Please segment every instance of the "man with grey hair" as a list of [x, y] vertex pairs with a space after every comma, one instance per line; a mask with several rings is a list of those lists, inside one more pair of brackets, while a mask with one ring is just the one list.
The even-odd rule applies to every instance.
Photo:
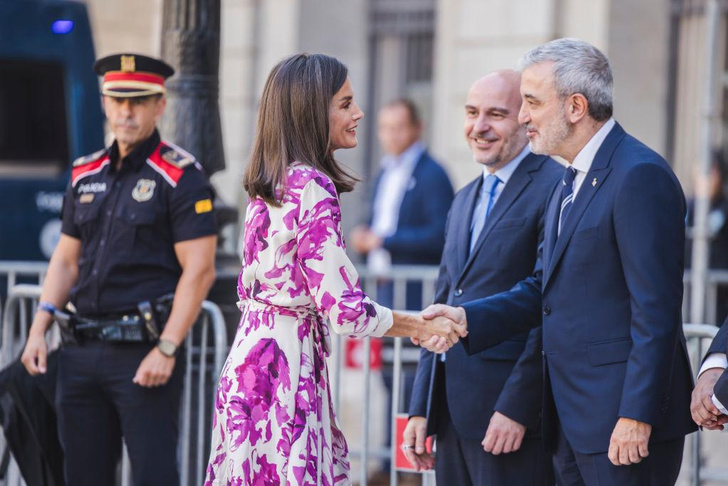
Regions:
[[530, 327], [543, 326], [543, 358], [545, 377], [544, 434], [551, 447], [559, 485], [674, 485], [679, 472], [685, 435], [695, 430], [689, 411], [692, 377], [681, 321], [685, 202], [680, 183], [663, 158], [628, 134], [612, 117], [612, 75], [608, 59], [596, 48], [578, 39], [558, 39], [528, 52], [522, 60], [520, 124], [525, 125], [533, 153], [562, 156], [568, 164], [562, 181], [550, 194], [545, 216], [544, 241], [534, 275], [506, 292], [456, 307], [434, 305], [425, 311], [426, 316], [445, 315], [456, 321], [473, 323], [463, 344], [469, 354], [478, 353]]

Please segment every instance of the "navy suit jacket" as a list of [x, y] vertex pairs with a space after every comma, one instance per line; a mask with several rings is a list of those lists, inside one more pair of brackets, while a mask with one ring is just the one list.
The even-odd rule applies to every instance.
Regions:
[[728, 319], [722, 324], [722, 325], [714, 338], [708, 351], [706, 354], [706, 356], [712, 353], [728, 353]]
[[[393, 264], [406, 264], [435, 265], [439, 263], [444, 243], [444, 230], [448, 212], [454, 196], [453, 187], [444, 169], [425, 151], [417, 162], [410, 179], [400, 207], [397, 229], [394, 234], [384, 239], [383, 248], [389, 251]], [[381, 171], [375, 185], [374, 200], [380, 191]]]
[[[689, 405], [693, 382], [681, 320], [685, 234], [685, 201], [679, 182], [663, 158], [615, 125], [601, 146], [557, 238], [561, 188], [554, 189], [546, 214], [544, 243], [535, 274], [505, 293], [465, 305], [468, 322], [477, 322], [463, 342], [469, 353], [477, 353], [531, 327], [542, 325], [546, 388], [545, 414], [556, 411], [569, 444], [580, 453], [606, 453], [614, 426], [621, 416], [652, 424], [651, 443], [679, 438], [697, 429], [690, 416]], [[547, 439], [553, 438], [552, 430], [546, 430]]]
[[[445, 244], [436, 291], [436, 302], [457, 306], [465, 302], [507, 290], [533, 272], [539, 246], [543, 238], [543, 223], [548, 194], [563, 174], [563, 167], [548, 157], [530, 154], [517, 167], [492, 209], [472, 253], [469, 249], [471, 219], [483, 181], [482, 175], [462, 189], [456, 196], [448, 219]], [[496, 410], [527, 427], [530, 434], [539, 433], [539, 414], [541, 407], [542, 377], [540, 330], [526, 332], [474, 356], [468, 356], [463, 347], [457, 346], [448, 351], [446, 364], [423, 348], [417, 370], [410, 408], [410, 415], [428, 416], [428, 435], [434, 434], [437, 428], [438, 412], [446, 403], [455, 428], [460, 438], [482, 440], [492, 414]], [[525, 346], [534, 347], [533, 352], [524, 354]], [[478, 322], [471, 322], [469, 326], [478, 326]]]

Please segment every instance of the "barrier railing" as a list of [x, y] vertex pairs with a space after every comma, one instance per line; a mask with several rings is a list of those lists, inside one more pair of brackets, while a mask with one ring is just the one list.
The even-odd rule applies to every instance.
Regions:
[[[179, 450], [181, 485], [202, 484], [209, 451], [209, 437], [214, 399], [218, 376], [228, 352], [225, 325], [222, 313], [215, 303], [204, 301], [199, 319], [185, 340], [186, 368], [181, 408], [181, 428]], [[3, 338], [0, 356], [2, 367], [6, 366], [16, 358], [21, 351], [27, 338], [27, 333], [41, 290], [38, 285], [17, 285], [10, 290], [5, 307], [2, 332]], [[132, 484], [132, 471], [125, 449], [122, 461], [121, 485], [126, 486]], [[8, 471], [5, 486], [13, 486], [23, 484], [14, 461]], [[58, 340], [51, 337], [49, 345], [57, 344]]]
[[[182, 485], [201, 484], [207, 458], [212, 402], [219, 372], [228, 350], [224, 323], [219, 308], [213, 303], [205, 302], [199, 322], [185, 342], [187, 349], [187, 367], [183, 399], [180, 445]], [[19, 280], [32, 279], [41, 283], [46, 269], [45, 263], [0, 262], [0, 285], [4, 274], [8, 288], [15, 286], [11, 296], [18, 295], [16, 303], [10, 298], [4, 308], [0, 364], [6, 365], [18, 355], [27, 336], [27, 326], [39, 294], [38, 286], [15, 285]], [[392, 447], [373, 447], [370, 438], [373, 428], [371, 382], [373, 371], [370, 366], [371, 340], [367, 337], [363, 342], [361, 380], [355, 381], [362, 393], [362, 410], [360, 426], [360, 439], [350, 441], [351, 458], [360, 462], [360, 471], [352, 471], [352, 478], [365, 486], [369, 480], [368, 468], [371, 463], [392, 457]], [[407, 282], [418, 282], [422, 284], [421, 299], [424, 306], [433, 300], [437, 271], [437, 267], [407, 266], [396, 266], [388, 278], [392, 285], [392, 304], [394, 309], [406, 309]], [[706, 480], [728, 483], [728, 468], [703, 466], [702, 433], [690, 435], [681, 476], [695, 486]], [[711, 338], [718, 328], [711, 325], [685, 324], [685, 330], [695, 373], [706, 349], [703, 340]], [[331, 365], [333, 396], [336, 411], [341, 414], [342, 369], [344, 365], [344, 337], [333, 335], [333, 349]], [[402, 390], [403, 340], [397, 337], [393, 343], [392, 418], [400, 410]], [[706, 307], [708, 318], [715, 315], [715, 304], [718, 286], [728, 286], [728, 271], [714, 271], [709, 273]], [[366, 293], [376, 301], [378, 286], [382, 277], [371, 273], [365, 268], [358, 268]], [[122, 486], [130, 483], [130, 469], [127, 458], [124, 464]], [[397, 485], [397, 472], [393, 466], [390, 472], [390, 484]], [[355, 435], [348, 424], [342, 424], [346, 437]], [[423, 484], [434, 484], [434, 476], [426, 473]], [[689, 299], [689, 274], [686, 274], [685, 302]], [[396, 445], [395, 428], [392, 425], [391, 443]], [[6, 481], [7, 485], [21, 484], [16, 470], [16, 482]]]
[[[394, 266], [390, 275], [384, 277], [379, 274], [371, 272], [365, 267], [357, 267], [364, 290], [374, 301], [378, 301], [380, 288], [384, 280], [392, 286], [391, 303], [393, 309], [407, 309], [407, 283], [420, 283], [422, 287], [420, 296], [422, 304], [427, 305], [433, 301], [435, 286], [438, 275], [438, 266]], [[363, 385], [361, 433], [360, 444], [350, 443], [350, 454], [352, 459], [359, 459], [361, 467], [358, 477], [361, 485], [368, 484], [368, 467], [371, 460], [391, 459], [390, 484], [397, 485], [397, 472], [394, 466], [394, 460], [391, 447], [370, 447], [371, 421], [371, 382], [372, 370], [370, 365], [371, 347], [371, 337], [363, 340], [362, 380], [357, 382]], [[409, 405], [401, 402], [403, 385], [401, 376], [403, 363], [402, 356], [403, 342], [402, 338], [394, 338], [392, 364], [393, 369], [391, 414], [393, 422], [401, 406]], [[335, 410], [340, 412], [340, 380], [343, 363], [342, 346], [342, 336], [334, 335], [334, 360], [332, 364], [333, 378], [333, 395]], [[396, 428], [392, 422], [390, 438], [390, 444], [397, 444]]]

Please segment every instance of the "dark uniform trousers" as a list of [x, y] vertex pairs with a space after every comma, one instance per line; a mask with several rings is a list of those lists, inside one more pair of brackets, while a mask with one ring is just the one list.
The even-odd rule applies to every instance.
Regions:
[[179, 411], [185, 364], [183, 354], [177, 357], [173, 374], [166, 385], [155, 388], [146, 388], [131, 382], [142, 360], [152, 348], [153, 344], [89, 342], [82, 345], [65, 345], [60, 352], [57, 394], [56, 398], [60, 438], [65, 454], [65, 477], [67, 486], [110, 486], [116, 483], [116, 472], [121, 453], [122, 435], [127, 446], [132, 468], [134, 485], [178, 485], [177, 448], [179, 433]]

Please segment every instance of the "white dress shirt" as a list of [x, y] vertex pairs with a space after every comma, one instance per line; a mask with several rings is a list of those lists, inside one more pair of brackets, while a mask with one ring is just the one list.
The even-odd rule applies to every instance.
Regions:
[[[424, 143], [417, 141], [398, 156], [386, 155], [381, 159], [382, 174], [380, 178], [375, 199], [373, 205], [372, 231], [383, 239], [391, 236], [397, 231], [400, 208], [405, 194], [410, 187], [412, 174], [425, 149]], [[377, 274], [386, 274], [391, 267], [391, 256], [384, 248], [379, 248], [369, 253], [367, 260], [369, 270]]]
[[573, 199], [575, 202], [579, 191], [598, 151], [605, 139], [616, 123], [614, 118], [610, 118], [597, 132], [581, 150], [574, 159], [571, 165], [577, 171], [574, 182]]

